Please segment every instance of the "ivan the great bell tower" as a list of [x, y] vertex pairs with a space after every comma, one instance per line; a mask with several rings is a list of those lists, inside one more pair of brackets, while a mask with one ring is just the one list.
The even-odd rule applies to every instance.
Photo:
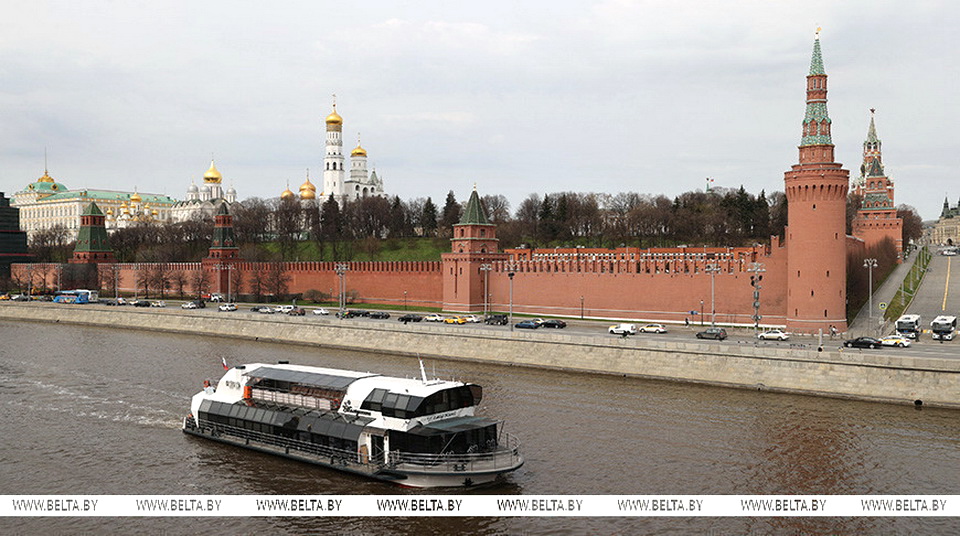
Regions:
[[807, 77], [806, 106], [798, 163], [785, 173], [785, 189], [788, 205], [788, 226], [785, 232], [787, 249], [787, 299], [786, 326], [789, 331], [800, 333], [816, 333], [819, 329], [828, 334], [832, 325], [841, 331], [846, 331], [846, 250], [845, 213], [849, 174], [834, 158], [834, 146], [831, 139], [831, 122], [827, 110], [827, 76], [824, 70], [818, 31], [813, 50], [810, 71]]

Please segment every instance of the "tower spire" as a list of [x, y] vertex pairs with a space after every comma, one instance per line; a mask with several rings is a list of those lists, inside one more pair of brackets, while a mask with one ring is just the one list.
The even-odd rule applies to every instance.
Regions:
[[[827, 77], [823, 65], [818, 29], [812, 55], [810, 72], [807, 77], [806, 100], [806, 110], [803, 122], [803, 129], [801, 143], [801, 153], [806, 146], [817, 146], [828, 145], [832, 147], [831, 128], [831, 121], [827, 108]], [[832, 161], [832, 155], [828, 161]]]

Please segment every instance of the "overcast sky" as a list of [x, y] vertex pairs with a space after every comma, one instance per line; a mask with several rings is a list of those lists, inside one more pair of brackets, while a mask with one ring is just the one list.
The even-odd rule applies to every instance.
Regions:
[[321, 183], [324, 125], [334, 92], [344, 121], [345, 150], [354, 146], [358, 131], [388, 194], [407, 199], [430, 196], [441, 203], [449, 189], [462, 201], [476, 183], [481, 194], [506, 194], [513, 209], [530, 193], [632, 191], [670, 196], [704, 187], [707, 176], [723, 187], [744, 187], [751, 192], [783, 190], [783, 173], [796, 161], [814, 31], [820, 26], [837, 158], [857, 176], [871, 108], [875, 108], [887, 174], [896, 181], [896, 202], [915, 206], [924, 219], [936, 219], [946, 195], [953, 206], [960, 199], [957, 86], [960, 81], [960, 3], [946, 1], [651, 1], [557, 2], [535, 1], [258, 2], [4, 1], [0, 30], [0, 190], [12, 194], [42, 175], [46, 147], [51, 175], [70, 188], [134, 189], [182, 198], [192, 179], [200, 181], [213, 153], [226, 185], [234, 185], [241, 197], [276, 197], [289, 184], [295, 191], [310, 167], [313, 183]]

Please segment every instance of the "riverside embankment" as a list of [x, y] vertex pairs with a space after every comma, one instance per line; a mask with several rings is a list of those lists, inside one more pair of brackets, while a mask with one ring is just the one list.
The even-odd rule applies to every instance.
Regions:
[[525, 366], [709, 384], [731, 387], [886, 402], [960, 408], [960, 359], [901, 356], [884, 352], [839, 351], [694, 342], [658, 341], [645, 338], [608, 338], [558, 333], [494, 331], [436, 325], [375, 323], [362, 320], [291, 317], [278, 318], [239, 314], [203, 315], [177, 310], [87, 307], [44, 303], [4, 303], [0, 303], [0, 318], [21, 321], [62, 323], [195, 334], [457, 360], [468, 360], [512, 366]]

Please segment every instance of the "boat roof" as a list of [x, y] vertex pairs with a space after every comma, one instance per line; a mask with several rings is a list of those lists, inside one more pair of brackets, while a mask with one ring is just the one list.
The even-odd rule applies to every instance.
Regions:
[[499, 422], [485, 417], [470, 416], [464, 416], [455, 418], [441, 420], [419, 425], [410, 430], [410, 433], [423, 436], [428, 436], [455, 433], [495, 425]]
[[332, 390], [343, 391], [357, 379], [378, 375], [370, 373], [363, 373], [343, 370], [282, 364], [284, 365], [249, 365], [248, 367], [256, 367], [251, 370], [245, 371], [244, 375], [253, 378], [260, 378], [276, 380]]

